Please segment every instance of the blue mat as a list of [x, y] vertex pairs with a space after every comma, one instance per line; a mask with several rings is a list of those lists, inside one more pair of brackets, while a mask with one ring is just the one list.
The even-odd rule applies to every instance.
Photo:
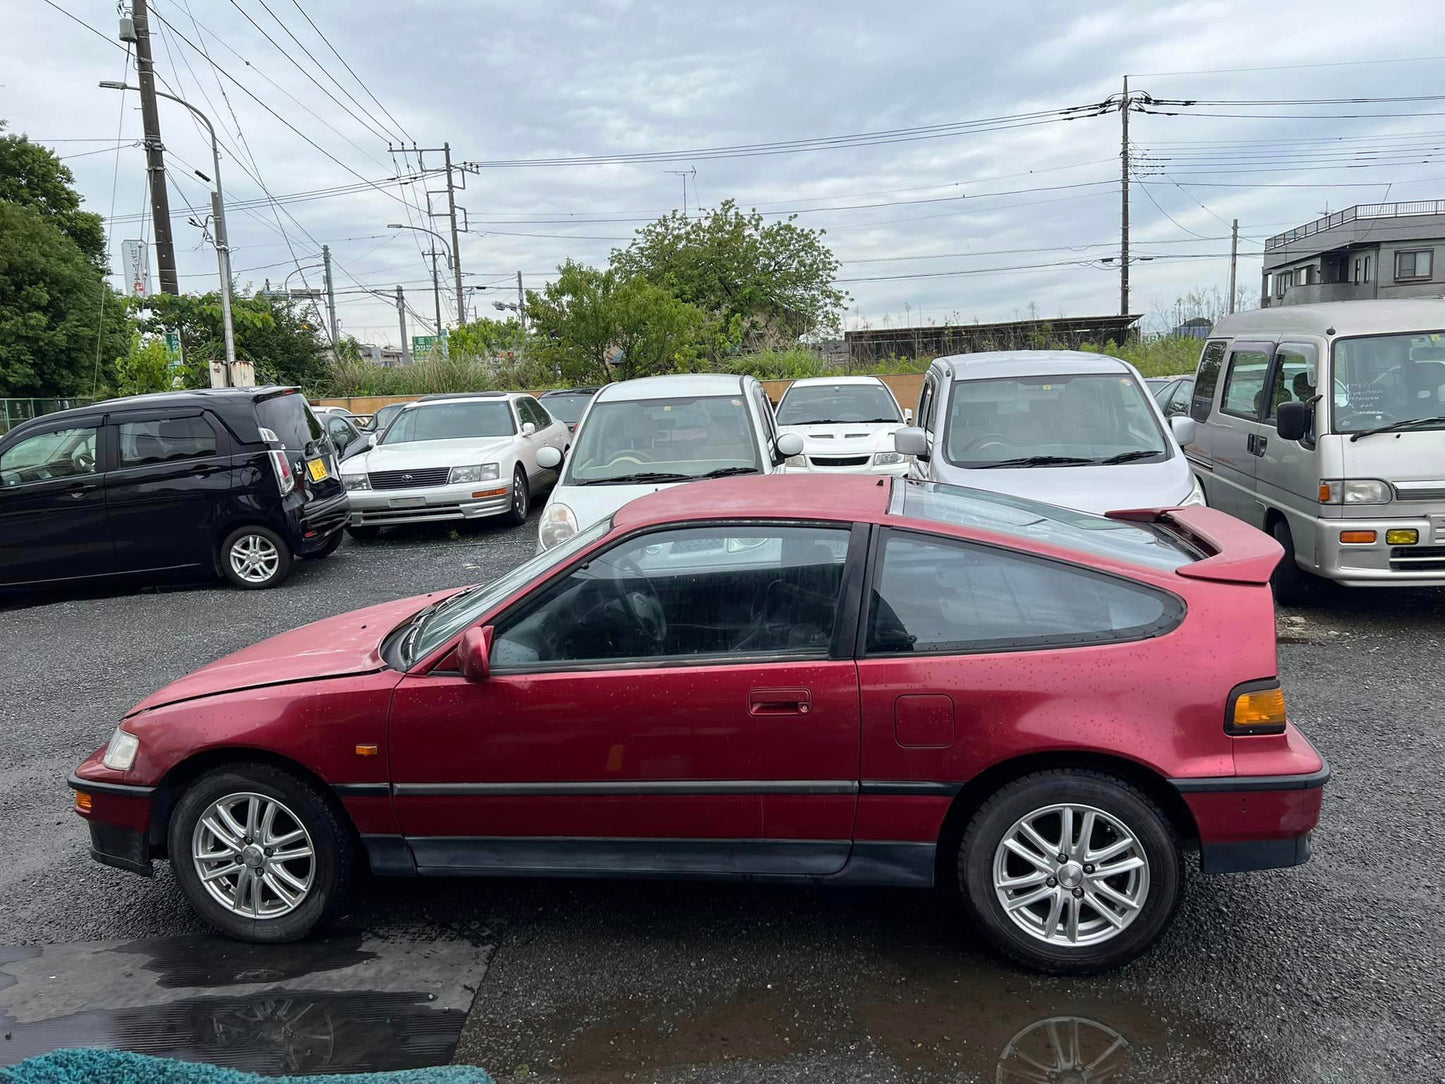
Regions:
[[269, 1077], [211, 1065], [146, 1056], [123, 1051], [92, 1049], [62, 1049], [0, 1069], [0, 1084], [274, 1084], [279, 1081], [289, 1084], [495, 1084], [491, 1076], [477, 1067], [447, 1066], [370, 1074]]

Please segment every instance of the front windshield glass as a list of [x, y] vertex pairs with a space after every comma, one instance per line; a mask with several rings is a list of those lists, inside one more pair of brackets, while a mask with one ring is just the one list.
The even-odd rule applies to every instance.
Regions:
[[543, 397], [541, 402], [551, 415], [565, 424], [574, 425], [580, 420], [582, 414], [592, 397], [591, 393], [548, 395]]
[[434, 440], [498, 437], [512, 435], [516, 431], [509, 402], [496, 400], [428, 404], [415, 406], [402, 412], [387, 428], [381, 443], [387, 445]]
[[[1336, 433], [1353, 433], [1403, 423], [1400, 428], [1445, 429], [1439, 418], [1445, 415], [1445, 331], [1409, 333], [1340, 339], [1333, 346], [1333, 426]], [[1426, 419], [1437, 419], [1417, 426], [1408, 423]]]
[[745, 399], [740, 395], [601, 402], [594, 404], [570, 457], [566, 485], [645, 483], [651, 481], [684, 481], [723, 474], [761, 472], [759, 446]]
[[410, 642], [403, 664], [407, 665], [426, 656], [479, 619], [485, 613], [522, 586], [558, 567], [609, 531], [612, 525], [611, 517], [607, 517], [553, 548], [542, 552], [488, 584], [469, 589], [444, 601], [431, 613], [422, 619], [422, 625]]
[[945, 442], [945, 457], [956, 466], [970, 468], [1087, 465], [1091, 464], [1160, 461], [1170, 456], [1163, 432], [1142, 386], [1129, 374], [1070, 374], [1052, 376], [957, 380], [952, 388]]
[[876, 384], [793, 385], [785, 394], [776, 413], [777, 425], [800, 425], [838, 423], [888, 422], [901, 424], [903, 419], [894, 398], [886, 388]]

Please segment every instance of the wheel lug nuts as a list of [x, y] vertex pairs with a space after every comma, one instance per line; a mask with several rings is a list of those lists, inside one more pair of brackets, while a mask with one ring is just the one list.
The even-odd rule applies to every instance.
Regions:
[[1058, 883], [1057, 879], [1054, 877], [1049, 877], [1046, 881], [1046, 886], [1050, 888], [1057, 887]]
[[1095, 870], [1095, 866], [1091, 863], [1087, 863], [1083, 866], [1083, 870], [1085, 874], [1092, 874]]
[[1082, 898], [1084, 895], [1084, 891], [1081, 887], [1077, 887], [1072, 890], [1073, 897], [1078, 898]]
[[1057, 858], [1057, 861], [1061, 864], [1067, 863], [1068, 859], [1068, 855], [1064, 853], [1060, 853]]

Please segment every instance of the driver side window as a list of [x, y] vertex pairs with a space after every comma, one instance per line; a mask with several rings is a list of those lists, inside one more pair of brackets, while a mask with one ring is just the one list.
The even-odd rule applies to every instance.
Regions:
[[850, 535], [849, 529], [728, 525], [660, 531], [627, 541], [586, 562], [497, 623], [490, 658], [496, 671], [557, 669], [579, 664], [655, 662], [661, 665], [752, 656], [762, 663], [781, 657], [827, 656], [831, 643]]
[[59, 478], [89, 475], [96, 472], [97, 428], [89, 426], [55, 430], [35, 435], [20, 441], [0, 455], [0, 485], [7, 487]]

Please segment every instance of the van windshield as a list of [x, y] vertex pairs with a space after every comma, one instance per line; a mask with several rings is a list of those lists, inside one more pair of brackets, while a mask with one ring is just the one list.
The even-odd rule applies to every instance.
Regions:
[[1161, 461], [1169, 457], [1168, 446], [1144, 388], [1128, 373], [1103, 373], [957, 380], [952, 387], [945, 443], [946, 458], [954, 465], [967, 468], [1067, 466]]
[[759, 446], [746, 400], [740, 395], [598, 402], [593, 405], [570, 455], [566, 485], [585, 485], [683, 481], [736, 473], [761, 473]]
[[1336, 433], [1358, 433], [1382, 427], [1432, 429], [1445, 429], [1445, 358], [1445, 331], [1407, 333], [1338, 339], [1333, 346], [1333, 428]]

